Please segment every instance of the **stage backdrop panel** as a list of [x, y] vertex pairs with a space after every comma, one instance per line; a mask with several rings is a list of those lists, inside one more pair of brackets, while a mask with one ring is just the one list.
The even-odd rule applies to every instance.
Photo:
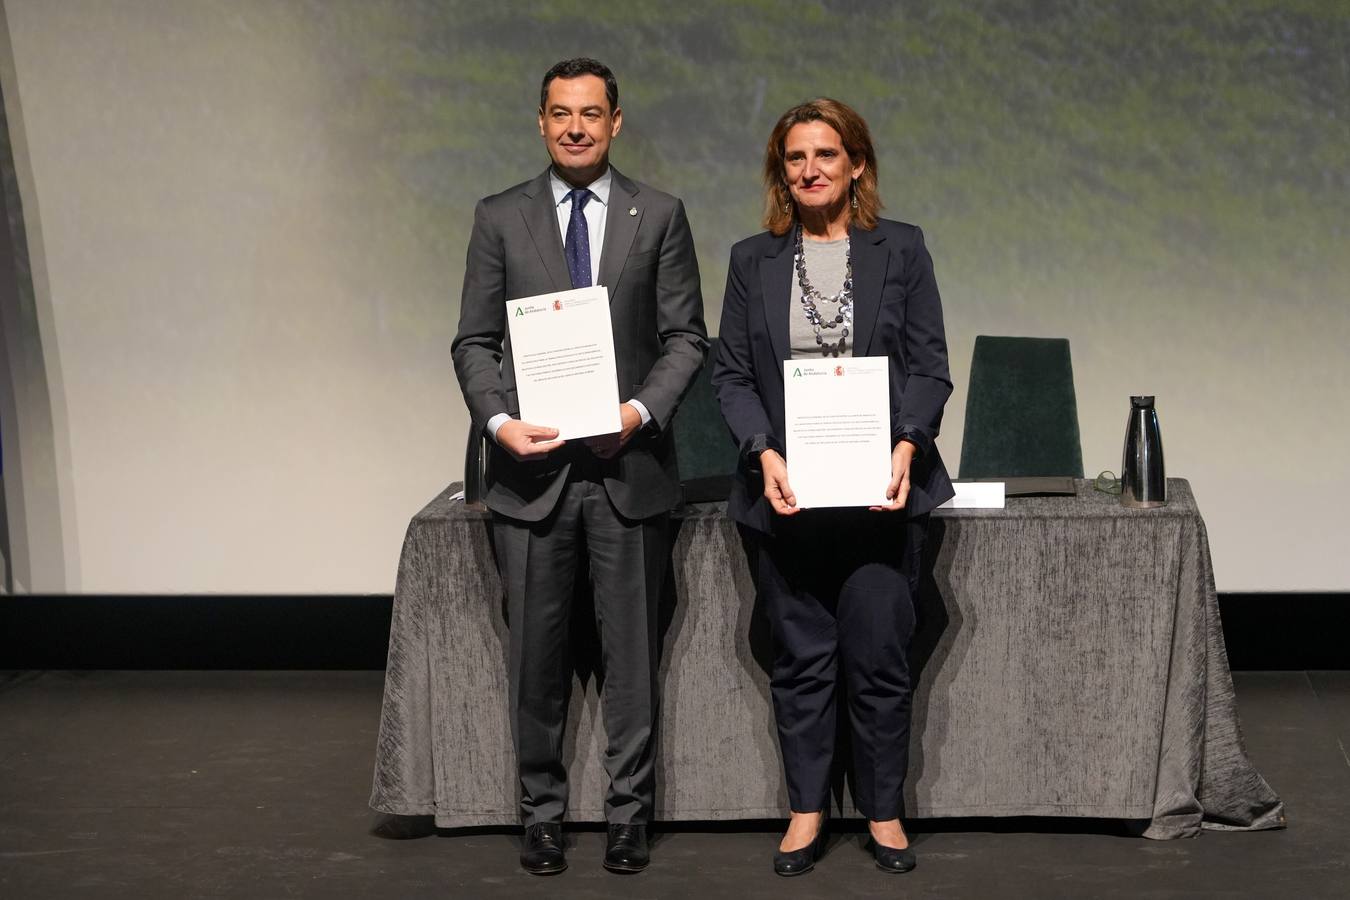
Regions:
[[473, 202], [536, 174], [547, 162], [534, 125], [540, 75], [561, 55], [593, 54], [616, 69], [626, 116], [614, 160], [628, 174], [685, 197], [700, 256], [709, 323], [716, 331], [730, 243], [758, 230], [762, 146], [778, 113], [821, 93], [852, 102], [869, 120], [877, 143], [887, 215], [923, 225], [942, 287], [956, 387], [939, 446], [959, 461], [969, 358], [976, 334], [1068, 337], [1072, 346], [1086, 470], [1117, 469], [1129, 394], [1156, 394], [1170, 471], [1186, 473], [1207, 512], [1220, 590], [1350, 590], [1342, 511], [1350, 502], [1350, 415], [1350, 258], [1345, 199], [1350, 188], [1350, 9], [1342, 0], [1134, 5], [828, 2], [777, 7], [747, 0], [512, 3], [334, 0], [3, 0], [0, 72], [13, 161], [4, 178], [11, 236], [28, 254], [0, 290], [7, 313], [0, 434], [16, 590], [145, 593], [392, 592], [402, 525], [427, 497], [460, 474], [467, 419], [449, 361]]

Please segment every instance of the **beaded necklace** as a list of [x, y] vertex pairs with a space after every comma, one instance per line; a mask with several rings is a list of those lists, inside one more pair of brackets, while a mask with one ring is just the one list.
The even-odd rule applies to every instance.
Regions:
[[[826, 297], [811, 284], [806, 271], [803, 248], [803, 229], [799, 224], [796, 229], [794, 264], [800, 290], [804, 315], [813, 328], [817, 345], [821, 347], [823, 353], [838, 352], [842, 350], [849, 335], [853, 316], [853, 281], [851, 259], [851, 246], [846, 243], [846, 267], [844, 283], [840, 292], [832, 297]], [[819, 305], [827, 302], [839, 304], [838, 314], [828, 319], [822, 315]], [[837, 344], [826, 343], [822, 331], [841, 327], [840, 338]]]

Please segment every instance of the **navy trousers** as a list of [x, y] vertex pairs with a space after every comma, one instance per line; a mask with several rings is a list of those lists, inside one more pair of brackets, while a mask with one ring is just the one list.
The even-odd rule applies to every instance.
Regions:
[[899, 817], [909, 754], [911, 690], [908, 650], [915, 627], [914, 599], [928, 517], [851, 510], [810, 510], [779, 521], [774, 536], [751, 532], [759, 594], [769, 620], [775, 649], [771, 686], [791, 810], [810, 813], [827, 807], [836, 736], [837, 697], [843, 693], [852, 734], [852, 783], [855, 805], [869, 819], [883, 821]]

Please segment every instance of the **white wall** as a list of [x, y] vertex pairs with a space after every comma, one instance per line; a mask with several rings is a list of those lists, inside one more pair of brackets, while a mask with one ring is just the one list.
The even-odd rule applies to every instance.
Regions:
[[456, 315], [456, 266], [439, 252], [436, 236], [418, 232], [413, 190], [380, 170], [379, 150], [342, 126], [350, 110], [341, 91], [360, 61], [323, 51], [322, 17], [298, 5], [272, 5], [265, 24], [229, 3], [17, 3], [6, 3], [16, 78], [5, 86], [6, 103], [23, 109], [32, 182], [23, 187], [25, 208], [40, 214], [51, 326], [68, 426], [69, 468], [61, 474], [78, 510], [65, 538], [83, 551], [66, 585], [32, 584], [34, 592], [70, 587], [96, 592], [390, 592], [406, 520], [460, 471], [464, 430], [448, 352]]

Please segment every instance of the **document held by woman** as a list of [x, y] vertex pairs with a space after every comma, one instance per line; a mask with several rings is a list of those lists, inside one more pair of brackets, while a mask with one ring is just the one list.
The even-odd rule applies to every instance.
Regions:
[[507, 301], [506, 308], [521, 421], [559, 429], [561, 440], [616, 433], [621, 429], [615, 353], [607, 287], [594, 286]]
[[885, 492], [891, 477], [891, 437], [889, 391], [889, 366], [887, 357], [855, 357], [830, 360], [788, 360], [784, 362], [787, 461], [788, 479], [800, 508], [887, 505]]

